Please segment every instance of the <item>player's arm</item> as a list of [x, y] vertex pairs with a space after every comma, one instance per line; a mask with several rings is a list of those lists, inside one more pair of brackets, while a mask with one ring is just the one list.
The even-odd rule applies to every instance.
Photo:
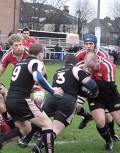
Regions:
[[2, 83], [0, 83], [0, 94], [2, 94], [4, 98], [5, 99], [6, 99], [7, 93], [8, 91]]
[[86, 94], [87, 92], [88, 96], [95, 97], [97, 96], [99, 92], [99, 88], [96, 82], [88, 76], [88, 74], [83, 70], [76, 67], [74, 67], [73, 70], [76, 77], [76, 80], [77, 78], [79, 82], [83, 84], [86, 89]]
[[2, 76], [6, 68], [2, 66], [2, 63], [0, 66], [0, 76]]
[[33, 78], [35, 81], [36, 82], [37, 82], [46, 90], [52, 94], [59, 95], [63, 95], [63, 92], [61, 88], [52, 88], [44, 77], [43, 78], [42, 71], [42, 63], [37, 61], [32, 63], [31, 61], [31, 67], [30, 65], [32, 73], [33, 77]]
[[0, 65], [0, 76], [2, 76], [7, 67], [9, 63], [9, 56], [6, 55], [6, 56], [2, 58], [2, 63]]

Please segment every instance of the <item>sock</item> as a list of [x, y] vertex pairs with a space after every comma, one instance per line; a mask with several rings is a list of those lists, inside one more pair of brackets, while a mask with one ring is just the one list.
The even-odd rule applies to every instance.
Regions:
[[5, 120], [9, 119], [7, 117], [7, 111], [3, 113], [2, 114], [2, 115]]
[[3, 113], [2, 114], [2, 115], [4, 119], [10, 128], [13, 129], [15, 128], [14, 120], [12, 118], [8, 119], [7, 115], [7, 111]]
[[107, 144], [107, 142], [111, 142], [111, 139], [108, 126], [106, 125], [102, 128], [100, 128], [96, 127], [98, 131], [101, 136], [106, 142]]
[[42, 131], [42, 139], [45, 147], [46, 153], [54, 153], [54, 137], [53, 130], [50, 129]]
[[[44, 148], [45, 147], [43, 141], [41, 137], [41, 139], [36, 141], [38, 142], [36, 143], [39, 148]], [[53, 132], [53, 137], [55, 141], [56, 138], [56, 134], [57, 133]]]
[[91, 114], [90, 114], [82, 107], [80, 111], [76, 113], [78, 114], [77, 115], [83, 116], [86, 120], [88, 120], [92, 118]]
[[14, 120], [11, 118], [9, 119], [6, 120], [6, 121], [10, 128], [13, 129], [15, 128]]
[[[23, 140], [23, 142], [29, 143], [33, 136], [35, 132], [39, 129], [36, 125], [32, 124], [31, 123], [32, 128], [29, 134], [27, 134]], [[41, 129], [41, 131], [42, 131], [42, 130]]]
[[1, 144], [11, 139], [19, 136], [22, 137], [22, 135], [19, 129], [17, 128], [13, 129], [12, 130], [8, 132], [4, 135], [1, 137], [0, 138], [0, 144]]
[[114, 125], [114, 121], [113, 120], [109, 123], [107, 123], [107, 124], [109, 128], [110, 135], [112, 138], [115, 134]]

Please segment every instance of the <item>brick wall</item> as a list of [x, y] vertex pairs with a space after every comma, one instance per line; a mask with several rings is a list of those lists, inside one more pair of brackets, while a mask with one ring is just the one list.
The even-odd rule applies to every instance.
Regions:
[[0, 0], [0, 27], [1, 35], [8, 35], [8, 34], [12, 29], [12, 32], [17, 33], [17, 31], [19, 27], [19, 14], [20, 4], [20, 0]]

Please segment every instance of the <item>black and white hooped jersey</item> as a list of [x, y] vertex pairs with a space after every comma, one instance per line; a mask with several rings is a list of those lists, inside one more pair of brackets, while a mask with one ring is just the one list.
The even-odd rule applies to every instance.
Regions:
[[8, 94], [8, 97], [15, 96], [13, 97], [17, 97], [28, 98], [30, 96], [31, 90], [35, 82], [33, 78], [33, 74], [32, 76], [33, 71], [39, 70], [38, 71], [42, 72], [43, 66], [43, 64], [38, 60], [37, 59], [37, 58], [30, 56], [28, 57], [24, 60], [23, 60], [16, 64], [16, 65], [12, 73], [10, 86]]
[[77, 67], [73, 67], [69, 68], [70, 67], [65, 67], [63, 68], [59, 68], [61, 69], [57, 70], [53, 77], [53, 79], [52, 86], [55, 87], [60, 87], [62, 88], [64, 92], [74, 96], [76, 98], [77, 98], [78, 92], [79, 89], [81, 84], [82, 84], [82, 80], [88, 76], [83, 70]]

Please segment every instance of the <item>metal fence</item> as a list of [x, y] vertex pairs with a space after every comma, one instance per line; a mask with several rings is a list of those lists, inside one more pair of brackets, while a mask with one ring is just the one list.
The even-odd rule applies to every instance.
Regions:
[[6, 35], [0, 35], [0, 43], [7, 43], [8, 41], [8, 36]]

